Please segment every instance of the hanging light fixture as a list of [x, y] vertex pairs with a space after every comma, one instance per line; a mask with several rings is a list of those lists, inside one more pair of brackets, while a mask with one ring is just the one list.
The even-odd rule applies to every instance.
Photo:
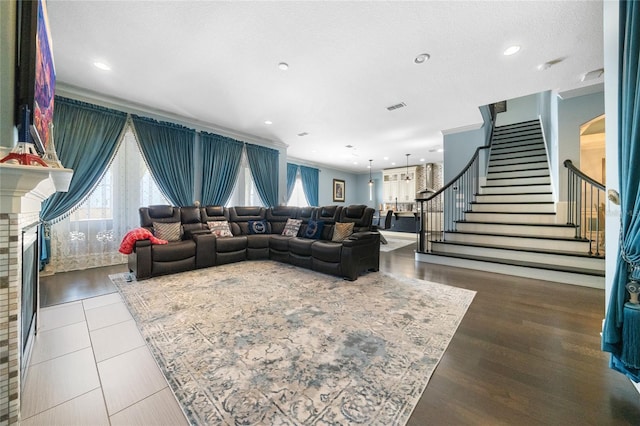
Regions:
[[371, 202], [373, 198], [373, 187], [374, 183], [372, 179], [372, 161], [370, 158], [369, 163], [370, 163], [369, 166], [370, 178], [368, 183], [369, 189], [369, 198]]
[[411, 179], [409, 175], [408, 165], [409, 163], [409, 158], [410, 154], [406, 154], [407, 159], [406, 174], [405, 180], [408, 184], [411, 180]]

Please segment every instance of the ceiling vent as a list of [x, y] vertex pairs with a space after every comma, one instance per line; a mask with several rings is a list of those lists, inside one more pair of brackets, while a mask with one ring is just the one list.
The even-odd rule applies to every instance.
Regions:
[[600, 78], [604, 73], [604, 69], [600, 68], [602, 69], [599, 69], [588, 72], [581, 77], [581, 81], [583, 82]]
[[387, 110], [392, 111], [401, 108], [406, 107], [406, 104], [403, 102], [387, 107]]
[[297, 135], [301, 137], [306, 136], [310, 133], [307, 132], [303, 132], [298, 134]]

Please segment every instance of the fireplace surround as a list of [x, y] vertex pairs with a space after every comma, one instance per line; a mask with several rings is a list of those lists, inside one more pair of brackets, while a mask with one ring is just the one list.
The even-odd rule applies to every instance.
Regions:
[[[8, 164], [0, 164], [0, 425], [17, 424], [20, 420], [20, 396], [22, 379], [29, 353], [29, 341], [37, 330], [37, 309], [38, 305], [37, 280], [37, 228], [42, 201], [58, 191], [64, 192], [68, 190], [73, 171], [68, 169]], [[22, 309], [23, 269], [28, 270], [23, 258], [23, 247], [31, 257], [27, 261], [35, 264], [36, 271], [31, 267], [32, 278], [36, 283], [31, 295], [30, 306], [34, 311], [35, 317], [23, 320]], [[32, 333], [30, 338], [29, 330], [23, 330], [28, 324]]]

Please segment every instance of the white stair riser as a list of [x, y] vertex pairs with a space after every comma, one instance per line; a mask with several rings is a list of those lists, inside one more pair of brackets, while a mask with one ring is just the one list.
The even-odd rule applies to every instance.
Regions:
[[515, 178], [537, 176], [545, 176], [549, 173], [548, 169], [536, 170], [522, 170], [516, 171], [494, 172], [496, 173], [491, 172], [487, 173], [487, 178], [490, 179]]
[[540, 162], [531, 162], [515, 164], [510, 164], [491, 166], [487, 169], [489, 173], [493, 173], [509, 171], [517, 171], [531, 169], [538, 169], [549, 166], [545, 160]]
[[568, 227], [557, 227], [551, 226], [547, 227], [543, 226], [527, 226], [526, 224], [518, 225], [488, 224], [490, 223], [465, 223], [461, 222], [456, 224], [456, 230], [466, 232], [491, 233], [498, 233], [524, 235], [558, 237], [565, 237], [570, 238], [575, 236], [575, 229]]
[[556, 223], [556, 215], [538, 215], [534, 213], [528, 214], [507, 214], [493, 213], [471, 212], [467, 212], [465, 215], [465, 219], [471, 221], [488, 221], [514, 223], [530, 223], [551, 224]]
[[545, 264], [599, 270], [604, 271], [605, 267], [605, 260], [601, 258], [591, 257], [583, 257], [555, 254], [540, 253], [492, 248], [484, 248], [480, 249], [476, 247], [443, 244], [441, 243], [433, 242], [431, 247], [433, 252], [453, 254], [473, 255], [498, 259], [504, 259]]
[[555, 204], [506, 204], [484, 203], [482, 204], [472, 204], [471, 209], [474, 212], [516, 212], [521, 213], [532, 212], [551, 213], [555, 212]]
[[490, 152], [491, 152], [491, 156], [501, 154], [499, 153], [504, 153], [516, 151], [531, 150], [535, 149], [540, 150], [545, 150], [545, 146], [542, 140], [538, 141], [534, 140], [523, 140], [519, 141], [515, 141], [508, 143], [504, 143], [492, 144]]
[[479, 244], [509, 246], [525, 248], [542, 249], [561, 251], [583, 252], [588, 254], [589, 250], [589, 242], [580, 241], [549, 240], [534, 238], [528, 238], [471, 234], [445, 233], [445, 240], [460, 242], [467, 242]]
[[547, 163], [547, 159], [546, 155], [537, 155], [535, 156], [520, 158], [498, 159], [490, 161], [490, 167], [499, 166], [510, 165], [510, 164], [526, 162], [528, 163], [543, 162]]
[[511, 186], [489, 187], [480, 188], [480, 194], [484, 195], [493, 194], [516, 193], [534, 193], [551, 192], [551, 186], [548, 184], [542, 184], [540, 185], [517, 185]]
[[525, 177], [521, 178], [499, 179], [486, 179], [486, 186], [490, 187], [494, 185], [499, 186], [506, 186], [504, 185], [513, 186], [535, 184], [550, 184], [550, 176], [540, 176], [538, 177]]
[[415, 257], [416, 261], [484, 271], [495, 273], [529, 278], [588, 287], [601, 289], [605, 289], [605, 281], [604, 277], [593, 276], [580, 274], [563, 272], [523, 267], [515, 267], [511, 265], [506, 265], [447, 257], [420, 253], [416, 253]]
[[542, 155], [546, 155], [546, 151], [543, 149], [536, 149], [534, 150], [522, 151], [518, 151], [514, 152], [509, 150], [497, 150], [491, 153], [490, 162], [496, 160], [501, 160], [526, 156]]
[[543, 193], [537, 194], [531, 193], [533, 194], [500, 194], [478, 195], [476, 197], [476, 201], [481, 203], [502, 202], [553, 202], [552, 194], [545, 194]]

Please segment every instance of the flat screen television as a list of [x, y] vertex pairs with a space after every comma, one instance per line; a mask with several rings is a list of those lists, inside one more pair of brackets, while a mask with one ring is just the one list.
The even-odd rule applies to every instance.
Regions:
[[50, 28], [45, 0], [17, 0], [17, 23], [16, 94], [15, 122], [19, 129], [20, 141], [27, 142], [34, 142], [38, 151], [43, 152], [50, 139], [50, 124], [53, 119], [55, 84], [56, 78]]

